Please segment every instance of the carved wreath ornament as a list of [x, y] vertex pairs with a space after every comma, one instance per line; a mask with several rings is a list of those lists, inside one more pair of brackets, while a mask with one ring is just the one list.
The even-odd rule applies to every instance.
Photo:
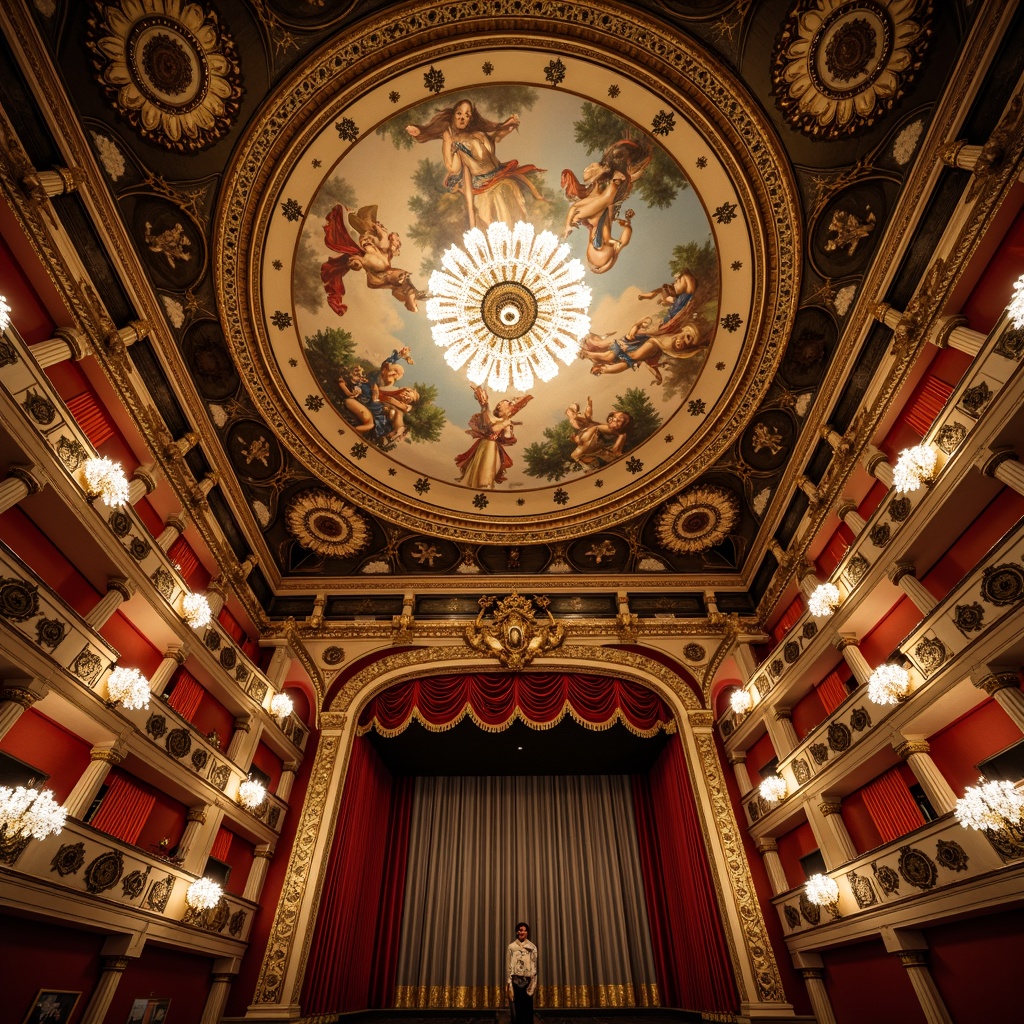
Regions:
[[[546, 653], [558, 647], [565, 639], [565, 626], [555, 621], [549, 610], [550, 599], [542, 596], [528, 599], [515, 593], [499, 601], [493, 597], [484, 596], [479, 599], [480, 611], [475, 622], [466, 629], [465, 639], [474, 649], [497, 658], [509, 669], [518, 670], [529, 664], [537, 655]], [[537, 623], [535, 605], [547, 614], [548, 623]], [[484, 615], [496, 604], [491, 623], [485, 623]]]

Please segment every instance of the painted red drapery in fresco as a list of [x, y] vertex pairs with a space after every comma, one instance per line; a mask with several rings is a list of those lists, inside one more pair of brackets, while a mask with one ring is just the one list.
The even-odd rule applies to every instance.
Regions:
[[665, 704], [653, 691], [630, 681], [570, 673], [504, 673], [488, 675], [452, 675], [401, 683], [373, 697], [360, 716], [358, 730], [360, 736], [372, 729], [387, 737], [403, 732], [414, 719], [430, 731], [444, 731], [468, 716], [484, 731], [503, 731], [517, 718], [535, 729], [552, 728], [568, 714], [585, 728], [604, 730], [619, 722], [636, 735], [653, 736], [661, 730], [674, 731], [674, 719]]

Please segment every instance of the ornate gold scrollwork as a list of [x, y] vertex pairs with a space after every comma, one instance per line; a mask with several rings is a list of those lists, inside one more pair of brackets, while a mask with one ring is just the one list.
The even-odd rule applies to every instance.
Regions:
[[[476, 650], [495, 657], [508, 668], [518, 670], [529, 664], [536, 656], [556, 649], [564, 640], [566, 633], [564, 625], [556, 622], [549, 609], [550, 600], [546, 597], [535, 597], [531, 600], [514, 593], [497, 603], [490, 626], [484, 624], [484, 614], [495, 605], [496, 598], [483, 596], [479, 599], [480, 611], [474, 623], [467, 627], [464, 635], [468, 644]], [[545, 624], [538, 624], [535, 619], [535, 605], [546, 613], [549, 621]]]

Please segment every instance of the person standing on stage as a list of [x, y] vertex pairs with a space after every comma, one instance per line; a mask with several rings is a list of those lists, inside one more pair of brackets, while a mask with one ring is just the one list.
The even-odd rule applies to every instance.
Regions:
[[506, 965], [507, 994], [512, 1004], [512, 1010], [515, 1024], [533, 1024], [533, 996], [536, 988], [538, 956], [537, 947], [529, 940], [529, 925], [525, 922], [519, 922], [516, 926], [516, 938], [507, 946]]

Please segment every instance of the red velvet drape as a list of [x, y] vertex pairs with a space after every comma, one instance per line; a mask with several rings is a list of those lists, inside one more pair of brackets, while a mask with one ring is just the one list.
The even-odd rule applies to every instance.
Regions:
[[467, 716], [486, 731], [505, 730], [516, 716], [535, 728], [551, 728], [568, 713], [581, 724], [592, 728], [605, 729], [620, 721], [633, 732], [650, 736], [674, 722], [664, 702], [651, 690], [629, 681], [573, 674], [531, 673], [527, 676], [507, 673], [491, 675], [464, 675], [436, 677], [396, 685], [373, 698], [360, 715], [358, 731], [361, 735], [372, 728], [386, 736], [402, 732], [414, 718], [432, 730], [448, 729]]
[[913, 393], [900, 415], [899, 420], [905, 423], [922, 437], [929, 431], [937, 415], [941, 411], [953, 390], [952, 385], [929, 374], [925, 376]]
[[798, 594], [793, 601], [786, 609], [770, 633], [776, 644], [780, 643], [790, 629], [799, 619], [804, 611], [805, 605], [802, 597]]
[[115, 434], [115, 426], [108, 412], [101, 405], [96, 395], [90, 391], [85, 391], [69, 399], [66, 403], [69, 411], [95, 448], [98, 447]]
[[180, 535], [168, 549], [167, 556], [171, 563], [179, 567], [180, 576], [191, 586], [191, 579], [192, 575], [200, 565], [200, 559], [186, 539]]
[[198, 709], [204, 692], [203, 687], [187, 670], [179, 669], [177, 673], [175, 684], [167, 702], [181, 717], [190, 722]]
[[839, 671], [834, 669], [818, 684], [816, 691], [827, 713], [830, 714], [844, 702], [848, 694]]
[[218, 832], [210, 851], [210, 856], [221, 861], [227, 861], [232, 839], [232, 834], [228, 829], [221, 827]]
[[[382, 956], [397, 965], [398, 933], [406, 865], [387, 865], [389, 832], [399, 845], [403, 831], [408, 846], [409, 797], [394, 800], [395, 818], [391, 816], [396, 784], [367, 737], [357, 737], [353, 743], [333, 846], [328, 861], [322, 897], [303, 988], [301, 1007], [305, 1015], [360, 1010], [374, 1005], [372, 986], [388, 983], [374, 963]], [[388, 948], [379, 952], [370, 937], [374, 921]], [[405, 822], [396, 821], [404, 799]], [[393, 990], [394, 970], [392, 966], [389, 985]]]
[[890, 842], [920, 827], [924, 822], [923, 816], [897, 766], [889, 770], [870, 782], [861, 789], [865, 806], [883, 841]]
[[634, 805], [648, 914], [661, 1000], [665, 1006], [703, 1011], [736, 1012], [739, 1006], [729, 953], [717, 907], [716, 894], [681, 742], [672, 738], [647, 776], [633, 776]]
[[147, 792], [131, 778], [120, 773], [113, 777], [98, 809], [90, 823], [93, 827], [132, 845], [136, 842], [155, 803], [155, 796]]

